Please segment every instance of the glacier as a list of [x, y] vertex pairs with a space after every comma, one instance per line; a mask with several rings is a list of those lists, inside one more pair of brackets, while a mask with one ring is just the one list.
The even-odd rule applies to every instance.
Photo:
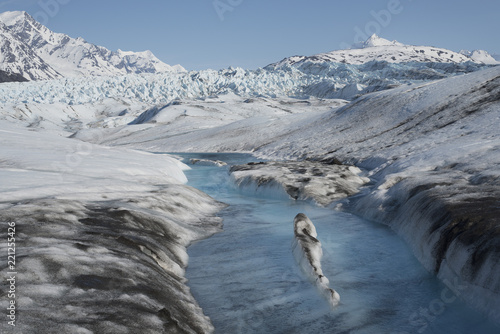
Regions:
[[[262, 158], [277, 160], [334, 159], [356, 166], [364, 171], [360, 176], [370, 178], [370, 184], [359, 192], [336, 206], [354, 212], [371, 220], [389, 225], [407, 241], [422, 264], [444, 280], [451, 281], [458, 277], [469, 287], [460, 296], [494, 318], [498, 315], [500, 286], [497, 279], [499, 270], [497, 229], [500, 154], [498, 132], [495, 120], [499, 119], [499, 93], [500, 67], [494, 67], [465, 75], [363, 95], [345, 106], [292, 114], [251, 117], [215, 126], [168, 134], [174, 123], [128, 126], [105, 130], [95, 130], [105, 137], [100, 141], [108, 144], [164, 152], [251, 152]], [[92, 131], [82, 130], [76, 137], [91, 139]], [[247, 98], [243, 97], [231, 103], [241, 103]]]
[[[476, 59], [430, 47], [422, 49], [391, 42], [394, 48], [383, 60], [370, 59], [385, 42], [374, 37], [364, 48], [308, 57], [293, 57], [254, 71], [235, 68], [186, 72], [148, 73], [91, 77], [60, 77], [56, 70], [42, 81], [0, 84], [0, 137], [1, 221], [15, 220], [23, 231], [20, 258], [31, 269], [22, 274], [27, 293], [18, 303], [31, 312], [24, 323], [23, 331], [44, 333], [38, 319], [47, 319], [47, 334], [55, 328], [63, 332], [85, 332], [87, 327], [96, 332], [122, 332], [129, 328], [153, 332], [211, 333], [214, 329], [186, 285], [187, 245], [221, 231], [221, 220], [214, 215], [225, 206], [197, 190], [185, 185], [187, 166], [169, 156], [147, 152], [248, 152], [271, 163], [233, 167], [233, 181], [248, 188], [267, 183], [277, 194], [303, 201], [311, 199], [323, 206], [352, 213], [392, 228], [407, 242], [422, 265], [446, 283], [460, 280], [466, 287], [459, 296], [487, 314], [499, 324], [500, 303], [498, 213], [500, 150], [498, 129], [500, 70], [485, 53], [475, 52]], [[46, 72], [43, 59], [22, 44], [13, 44], [26, 60], [33, 59], [34, 71]], [[92, 303], [103, 305], [109, 321], [93, 323]], [[152, 55], [117, 51], [133, 65]], [[191, 164], [224, 166], [222, 161], [195, 158]], [[13, 34], [9, 27], [0, 24], [0, 33]], [[396, 61], [391, 57], [402, 50], [409, 51]], [[358, 55], [343, 62], [339, 55]], [[63, 321], [69, 318], [78, 319], [80, 325]], [[116, 316], [125, 307], [128, 318]], [[55, 306], [51, 309], [42, 307], [47, 300]], [[121, 300], [119, 307], [108, 300]], [[103, 292], [97, 301], [94, 292]], [[419, 58], [410, 58], [418, 50]]]
[[230, 93], [248, 97], [277, 97], [284, 96], [304, 98], [311, 97], [334, 99], [334, 98], [351, 100], [363, 94], [415, 83], [422, 83], [479, 70], [486, 66], [470, 62], [457, 64], [414, 63], [396, 64], [381, 62], [372, 62], [362, 65], [354, 65], [338, 63], [326, 63], [304, 68], [291, 67], [279, 70], [246, 70], [239, 68], [231, 68], [217, 71], [212, 70], [184, 73], [145, 74], [105, 77], [68, 78], [39, 82], [31, 82], [23, 84], [7, 83], [0, 86], [0, 104], [7, 105], [23, 103], [52, 104], [59, 103], [74, 105], [97, 103], [105, 99], [116, 99], [128, 101], [138, 101], [156, 105], [170, 103], [176, 99], [188, 99], [205, 98]]

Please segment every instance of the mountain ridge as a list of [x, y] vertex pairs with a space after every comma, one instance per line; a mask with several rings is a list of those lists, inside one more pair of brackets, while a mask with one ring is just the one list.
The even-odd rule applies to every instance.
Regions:
[[408, 45], [395, 41], [389, 41], [374, 34], [364, 42], [353, 45], [352, 49], [339, 50], [308, 56], [294, 56], [285, 58], [278, 62], [267, 65], [266, 68], [271, 69], [283, 68], [289, 66], [293, 66], [297, 67], [307, 63], [317, 64], [324, 63], [341, 63], [357, 65], [365, 64], [372, 61], [384, 61], [390, 63], [429, 62], [438, 63], [460, 63], [471, 62], [488, 65], [499, 64], [493, 57], [483, 50], [476, 50], [468, 54], [430, 46], [420, 46]]
[[0, 44], [1, 48], [0, 61], [0, 69], [9, 73], [17, 73], [29, 80], [35, 80], [54, 79], [66, 77], [95, 76], [110, 76], [128, 74], [178, 72], [187, 71], [180, 65], [171, 66], [161, 61], [149, 50], [141, 52], [121, 51], [111, 51], [104, 47], [93, 44], [80, 37], [74, 38], [64, 34], [53, 32], [38, 22], [26, 12], [0, 12]]

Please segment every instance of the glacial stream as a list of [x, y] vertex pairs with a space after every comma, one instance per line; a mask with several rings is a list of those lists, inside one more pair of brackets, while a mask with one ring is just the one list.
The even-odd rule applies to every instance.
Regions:
[[[195, 243], [188, 248], [189, 264], [186, 274], [191, 291], [220, 334], [277, 333], [461, 333], [498, 333], [498, 329], [483, 316], [466, 305], [455, 295], [460, 294], [460, 282], [454, 282], [449, 288], [421, 266], [405, 243], [395, 233], [385, 226], [367, 221], [350, 214], [320, 207], [308, 201], [294, 201], [272, 191], [256, 193], [250, 190], [238, 189], [231, 180], [227, 167], [193, 165], [186, 173], [190, 185], [229, 205], [219, 214], [224, 220], [224, 231], [204, 240]], [[322, 270], [330, 281], [330, 286], [340, 293], [341, 304], [333, 310], [296, 263], [292, 253], [293, 219], [298, 212], [305, 213], [315, 225], [323, 248]], [[256, 161], [253, 156], [241, 154], [181, 154], [185, 158], [199, 158], [225, 161], [229, 165]]]

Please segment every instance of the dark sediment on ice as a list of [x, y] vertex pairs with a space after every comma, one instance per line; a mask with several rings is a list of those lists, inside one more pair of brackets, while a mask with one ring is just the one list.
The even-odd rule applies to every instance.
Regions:
[[[214, 200], [194, 189], [183, 186], [169, 186], [144, 198], [125, 198], [121, 200], [90, 202], [82, 202], [50, 198], [29, 200], [17, 203], [4, 204], [0, 216], [0, 221], [15, 221], [17, 230], [18, 310], [17, 330], [24, 333], [73, 333], [91, 331], [95, 333], [209, 333], [213, 331], [213, 326], [191, 294], [184, 277], [184, 270], [187, 264], [186, 246], [192, 241], [208, 236], [220, 230], [221, 222], [219, 218], [205, 216], [215, 214]], [[7, 289], [5, 281], [1, 286], [2, 292]], [[193, 204], [188, 210], [184, 202]]]
[[326, 206], [337, 200], [350, 196], [358, 192], [360, 187], [369, 180], [360, 176], [361, 170], [353, 166], [307, 161], [290, 161], [286, 162], [277, 162], [251, 163], [244, 165], [231, 166], [230, 171], [239, 186], [246, 185], [259, 187], [263, 187], [276, 185], [282, 188], [292, 199], [299, 200], [312, 199], [320, 205]]

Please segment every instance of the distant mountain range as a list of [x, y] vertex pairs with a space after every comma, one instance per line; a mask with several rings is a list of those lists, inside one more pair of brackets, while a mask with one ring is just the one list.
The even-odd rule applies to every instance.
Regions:
[[126, 52], [119, 50], [115, 52], [87, 42], [81, 38], [72, 38], [67, 35], [53, 32], [35, 20], [25, 12], [5, 12], [0, 14], [0, 70], [12, 74], [17, 74], [28, 80], [35, 80], [54, 79], [66, 77], [120, 75], [131, 73], [150, 73], [185, 72], [186, 70], [180, 65], [171, 66], [162, 62], [149, 51], [139, 52]]
[[460, 63], [471, 62], [489, 65], [498, 64], [500, 63], [484, 50], [477, 50], [472, 52], [463, 50], [459, 53], [441, 48], [425, 46], [417, 46], [407, 45], [394, 41], [390, 41], [373, 34], [366, 42], [354, 45], [352, 49], [340, 50], [309, 56], [295, 56], [283, 59], [282, 61], [268, 65], [266, 69], [277, 69], [291, 66], [298, 67], [307, 64], [334, 63], [341, 63], [358, 65], [367, 63], [373, 61], [382, 61], [392, 63], [407, 63], [411, 62], [434, 63]]
[[[114, 76], [127, 74], [187, 72], [181, 65], [171, 66], [160, 61], [151, 51], [137, 52], [113, 51], [87, 42], [81, 38], [72, 38], [64, 34], [53, 32], [25, 12], [18, 11], [0, 13], [0, 72], [0, 82], [27, 80], [40, 80], [95, 76]], [[399, 84], [403, 76], [410, 80], [425, 80], [436, 79], [454, 73], [466, 73], [486, 65], [500, 64], [493, 56], [482, 50], [456, 52], [436, 47], [407, 45], [372, 35], [369, 39], [346, 50], [338, 50], [311, 56], [297, 56], [286, 58], [279, 62], [266, 66], [265, 70], [270, 71], [293, 68], [308, 74], [341, 78], [344, 70], [344, 77], [363, 76], [357, 72], [379, 72], [376, 76], [375, 81], [356, 80], [364, 85], [385, 87], [394, 84], [385, 79], [397, 78]], [[357, 86], [348, 88], [356, 93], [367, 90]], [[406, 63], [412, 69], [399, 70], [397, 67]], [[351, 67], [362, 66], [355, 69]]]

